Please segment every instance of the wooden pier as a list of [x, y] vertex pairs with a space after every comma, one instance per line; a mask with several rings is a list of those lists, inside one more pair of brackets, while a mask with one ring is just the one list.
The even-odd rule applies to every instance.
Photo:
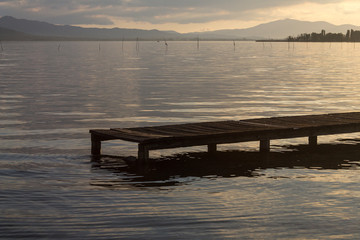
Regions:
[[270, 151], [270, 140], [303, 137], [308, 137], [309, 145], [317, 145], [317, 136], [325, 135], [360, 132], [360, 112], [352, 112], [348, 113], [340, 113], [316, 115], [310, 115], [266, 118], [250, 119], [235, 121], [226, 121], [208, 122], [168, 125], [148, 127], [126, 128], [96, 129], [90, 130], [92, 143], [91, 152], [94, 155], [101, 155], [101, 142], [109, 140], [123, 140], [138, 143], [138, 161], [143, 162], [148, 160], [150, 150], [175, 148], [208, 145], [208, 152], [215, 152], [217, 148], [217, 144], [222, 144], [255, 141], [260, 141], [260, 152], [266, 152]]

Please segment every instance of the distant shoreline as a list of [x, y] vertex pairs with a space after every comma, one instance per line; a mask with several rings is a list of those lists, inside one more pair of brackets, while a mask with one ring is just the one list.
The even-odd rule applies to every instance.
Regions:
[[335, 43], [333, 42], [340, 43], [349, 43], [360, 42], [360, 41], [328, 41], [330, 40], [324, 41], [307, 41], [297, 40], [293, 41], [285, 39], [283, 40], [269, 39], [271, 40], [254, 40], [257, 42], [285, 42], [294, 43], [298, 42], [307, 43]]
[[160, 42], [169, 41], [167, 42], [176, 41], [200, 41], [204, 42], [217, 41], [241, 42], [250, 41], [259, 41], [261, 40], [249, 39], [160, 39], [162, 40], [156, 39], [140, 39], [142, 38], [136, 39], [89, 39], [83, 38], [85, 39], [77, 38], [60, 38], [52, 37], [48, 38], [38, 37], [40, 38], [35, 37], [33, 38], [20, 39], [14, 38], [6, 38], [0, 39], [0, 41], [15, 41], [20, 42], [25, 41], [29, 42], [34, 41], [65, 41], [63, 42], [70, 41], [100, 41], [109, 42], [113, 41], [116, 42], [120, 42], [124, 41], [125, 42], [144, 41], [151, 42], [151, 41]]

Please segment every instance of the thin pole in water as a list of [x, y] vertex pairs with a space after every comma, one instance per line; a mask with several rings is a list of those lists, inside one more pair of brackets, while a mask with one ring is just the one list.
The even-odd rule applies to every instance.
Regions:
[[0, 39], [0, 43], [1, 51], [5, 50], [3, 48], [3, 46], [1, 40]]
[[165, 48], [165, 55], [167, 55], [168, 49], [168, 44], [166, 40], [164, 40]]
[[138, 54], [139, 51], [139, 38], [136, 38], [136, 50]]
[[122, 39], [122, 52], [124, 49], [124, 36]]
[[271, 49], [272, 47], [272, 41], [270, 36], [268, 37], [269, 41], [268, 40], [269, 43]]

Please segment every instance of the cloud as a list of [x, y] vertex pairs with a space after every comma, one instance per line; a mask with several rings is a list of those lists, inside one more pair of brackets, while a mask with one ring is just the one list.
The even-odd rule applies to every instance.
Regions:
[[0, 0], [0, 14], [5, 15], [9, 15], [20, 18], [25, 18], [46, 21], [57, 24], [84, 25], [96, 25], [113, 26], [115, 22], [144, 23], [154, 25], [169, 24], [169, 23], [186, 25], [187, 24], [204, 24], [219, 21], [253, 21], [270, 17], [266, 15], [267, 10], [282, 8], [288, 9], [292, 6], [297, 6], [303, 3], [325, 4], [334, 3], [339, 3], [345, 0], [240, 0], [62, 0], [58, 1], [50, 0]]

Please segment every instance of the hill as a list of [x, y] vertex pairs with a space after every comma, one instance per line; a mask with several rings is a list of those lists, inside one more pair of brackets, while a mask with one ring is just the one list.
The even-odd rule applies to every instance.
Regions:
[[155, 30], [143, 30], [137, 29], [115, 28], [111, 29], [99, 28], [83, 28], [74, 26], [64, 25], [56, 25], [44, 22], [22, 19], [17, 19], [9, 16], [5, 16], [0, 19], [0, 27], [9, 29], [28, 34], [38, 36], [45, 38], [49, 37], [56, 38], [63, 38], [83, 40], [117, 40], [124, 39], [129, 40], [129, 39], [133, 40], [137, 38], [146, 39], [165, 39], [175, 38], [180, 36], [180, 34], [175, 32], [170, 32]]
[[327, 32], [340, 33], [346, 33], [348, 29], [360, 30], [360, 26], [350, 25], [334, 25], [326, 22], [320, 21], [317, 22], [301, 21], [290, 19], [285, 19], [258, 25], [254, 27], [244, 29], [240, 29], [220, 30], [208, 32], [198, 33], [193, 33], [198, 35], [203, 38], [232, 38], [237, 39], [241, 38], [258, 39], [283, 39], [289, 36], [295, 36], [305, 33], [319, 32], [324, 29]]
[[0, 40], [4, 40], [6, 41], [13, 40], [17, 41], [26, 40], [35, 40], [40, 39], [36, 36], [32, 36], [34, 35], [27, 34], [13, 30], [5, 28], [0, 27]]
[[[87, 28], [65, 25], [57, 25], [44, 22], [16, 18], [8, 16], [0, 17], [0, 28], [5, 29], [0, 31], [0, 40], [10, 39], [21, 40], [123, 40], [134, 40], [138, 38], [142, 40], [192, 40], [198, 38], [210, 40], [234, 40], [245, 39], [250, 40], [275, 39], [284, 39], [290, 36], [296, 37], [301, 34], [306, 33], [319, 32], [324, 29], [326, 32], [341, 33], [345, 33], [349, 29], [360, 30], [360, 26], [350, 25], [335, 25], [321, 21], [317, 22], [301, 21], [290, 19], [280, 20], [262, 24], [250, 28], [242, 29], [228, 29], [204, 32], [196, 32], [181, 34], [174, 31], [144, 30], [139, 29], [117, 28], [108, 29], [104, 28]], [[10, 30], [16, 32], [9, 32]]]

